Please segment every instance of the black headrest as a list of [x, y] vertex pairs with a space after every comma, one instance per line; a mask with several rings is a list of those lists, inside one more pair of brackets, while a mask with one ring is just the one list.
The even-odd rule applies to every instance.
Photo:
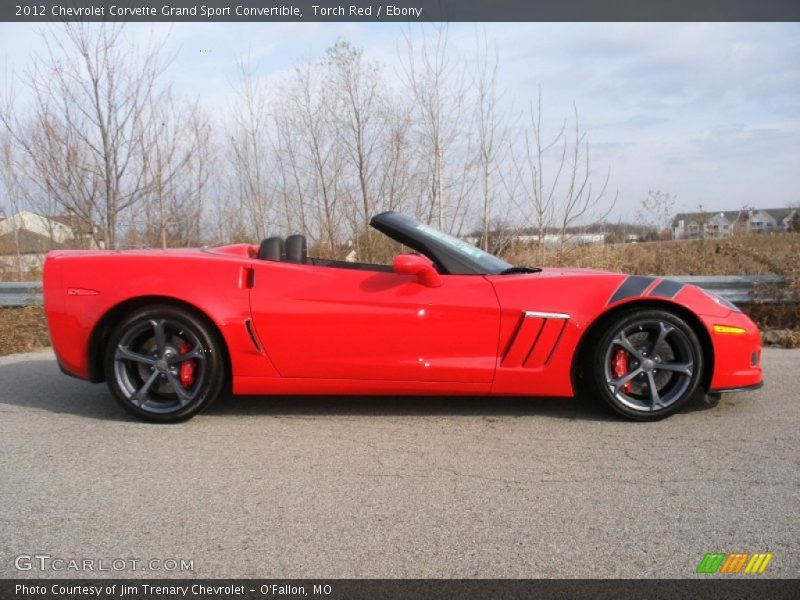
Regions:
[[306, 263], [307, 250], [306, 239], [303, 235], [295, 234], [286, 238], [285, 245], [285, 259], [287, 262], [300, 263]]
[[284, 242], [282, 238], [276, 236], [264, 239], [260, 245], [258, 255], [259, 259], [279, 261], [284, 258]]

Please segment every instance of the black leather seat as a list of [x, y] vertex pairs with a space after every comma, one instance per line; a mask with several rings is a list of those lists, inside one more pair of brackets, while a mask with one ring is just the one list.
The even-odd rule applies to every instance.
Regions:
[[269, 260], [280, 261], [285, 258], [284, 241], [282, 238], [276, 236], [264, 239], [260, 245], [259, 249], [258, 258], [264, 260]]
[[305, 263], [307, 258], [307, 245], [305, 236], [299, 234], [295, 234], [286, 238], [285, 245], [285, 259], [287, 262], [298, 263]]

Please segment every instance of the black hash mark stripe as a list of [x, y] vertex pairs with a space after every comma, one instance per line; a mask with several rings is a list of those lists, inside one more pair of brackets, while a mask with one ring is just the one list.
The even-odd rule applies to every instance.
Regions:
[[641, 296], [644, 291], [655, 281], [655, 277], [637, 276], [629, 276], [620, 286], [608, 301], [608, 305], [618, 302], [627, 298]]
[[650, 296], [669, 298], [674, 298], [680, 290], [684, 287], [683, 283], [668, 279], [664, 279], [653, 289], [649, 295]]

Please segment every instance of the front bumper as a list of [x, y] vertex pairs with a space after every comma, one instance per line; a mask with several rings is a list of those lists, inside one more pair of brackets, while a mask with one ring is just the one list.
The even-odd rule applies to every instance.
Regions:
[[[755, 324], [743, 313], [733, 311], [724, 318], [714, 317], [704, 317], [714, 347], [714, 367], [713, 374], [709, 387], [709, 392], [735, 391], [759, 388], [763, 383], [761, 361], [762, 353], [760, 332]], [[721, 333], [715, 330], [714, 325], [721, 325], [745, 330], [741, 333]]]

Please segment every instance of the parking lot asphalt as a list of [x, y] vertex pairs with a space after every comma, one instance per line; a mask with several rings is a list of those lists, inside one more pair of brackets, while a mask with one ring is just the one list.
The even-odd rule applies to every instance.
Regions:
[[[61, 375], [49, 351], [0, 358], [0, 577], [232, 577], [285, 578], [468, 577], [691, 577], [706, 552], [773, 552], [765, 577], [800, 577], [800, 350], [764, 349], [765, 387], [759, 391], [726, 395], [715, 409], [698, 402], [663, 422], [623, 422], [589, 401], [525, 398], [291, 398], [224, 398], [204, 414], [180, 425], [155, 425], [136, 421], [117, 406], [104, 385], [94, 385]], [[124, 570], [103, 572], [16, 570], [15, 557], [39, 554], [61, 559], [130, 560]], [[191, 571], [140, 570], [148, 560], [191, 559]]]

